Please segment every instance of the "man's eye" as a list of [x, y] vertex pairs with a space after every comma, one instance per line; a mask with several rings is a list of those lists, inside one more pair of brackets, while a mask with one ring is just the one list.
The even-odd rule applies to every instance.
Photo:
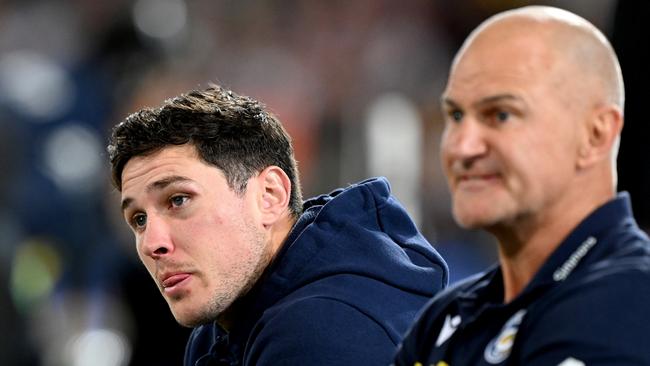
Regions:
[[463, 117], [463, 113], [461, 111], [455, 110], [449, 113], [450, 118], [454, 121], [457, 122], [461, 121]]
[[496, 120], [500, 122], [504, 122], [508, 120], [510, 117], [510, 113], [506, 111], [499, 111], [497, 112], [496, 113]]
[[136, 228], [141, 228], [145, 226], [147, 222], [147, 216], [144, 214], [137, 214], [133, 216], [132, 221], [132, 225]]
[[172, 196], [169, 200], [171, 204], [173, 207], [177, 207], [181, 206], [189, 199], [188, 196], [182, 195], [175, 195], [177, 196]]

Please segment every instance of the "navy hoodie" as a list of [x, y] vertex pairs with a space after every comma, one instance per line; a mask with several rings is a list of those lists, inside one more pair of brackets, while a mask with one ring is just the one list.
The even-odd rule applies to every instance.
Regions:
[[383, 178], [375, 178], [305, 201], [303, 213], [296, 223], [275, 259], [252, 290], [233, 305], [241, 315], [228, 332], [215, 323], [197, 327], [189, 338], [185, 356], [185, 365], [388, 365], [396, 346], [421, 307], [435, 294], [447, 285], [449, 271], [444, 261], [420, 233], [400, 203], [391, 195], [388, 182]]

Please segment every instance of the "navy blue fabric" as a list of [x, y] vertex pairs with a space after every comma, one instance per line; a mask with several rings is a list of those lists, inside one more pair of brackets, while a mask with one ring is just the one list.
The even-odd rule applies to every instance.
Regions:
[[[508, 304], [503, 304], [503, 286], [501, 270], [498, 266], [448, 289], [433, 299], [406, 337], [397, 354], [395, 364], [412, 366], [418, 363], [425, 365], [560, 365], [565, 366], [594, 365], [650, 365], [650, 316], [650, 243], [648, 238], [637, 226], [633, 218], [628, 195], [622, 192], [618, 197], [598, 209], [582, 222], [556, 249], [520, 295]], [[517, 312], [523, 317], [517, 322]], [[502, 342], [491, 343], [499, 338]]]
[[262, 278], [248, 294], [234, 305], [243, 316], [227, 333], [216, 324], [200, 326], [193, 331], [186, 350], [185, 365], [385, 365], [391, 362], [394, 350], [421, 307], [448, 283], [448, 270], [444, 261], [419, 232], [403, 208], [390, 193], [389, 183], [383, 178], [376, 178], [305, 201], [303, 214], [294, 226], [281, 250]]

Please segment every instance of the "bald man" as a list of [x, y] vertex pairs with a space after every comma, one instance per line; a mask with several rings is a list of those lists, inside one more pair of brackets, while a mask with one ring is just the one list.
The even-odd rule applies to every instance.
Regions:
[[631, 212], [629, 195], [616, 192], [616, 157], [623, 120], [624, 92], [620, 66], [609, 42], [592, 24], [574, 14], [556, 8], [535, 6], [506, 11], [485, 21], [467, 39], [454, 60], [442, 102], [447, 118], [441, 145], [442, 163], [452, 196], [454, 217], [461, 227], [486, 230], [498, 240], [499, 264], [483, 273], [466, 280], [433, 299], [404, 340], [394, 364], [411, 366], [506, 365], [650, 365], [650, 242], [637, 226]]

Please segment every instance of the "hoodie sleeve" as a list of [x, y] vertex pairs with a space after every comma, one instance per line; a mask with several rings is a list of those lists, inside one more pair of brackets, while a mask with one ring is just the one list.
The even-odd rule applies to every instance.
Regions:
[[250, 349], [244, 365], [325, 365], [329, 366], [344, 365], [387, 365], [390, 361], [395, 345], [382, 327], [376, 322], [354, 307], [335, 299], [316, 297], [301, 300], [285, 307], [271, 318], [265, 325], [261, 325], [252, 335]]

